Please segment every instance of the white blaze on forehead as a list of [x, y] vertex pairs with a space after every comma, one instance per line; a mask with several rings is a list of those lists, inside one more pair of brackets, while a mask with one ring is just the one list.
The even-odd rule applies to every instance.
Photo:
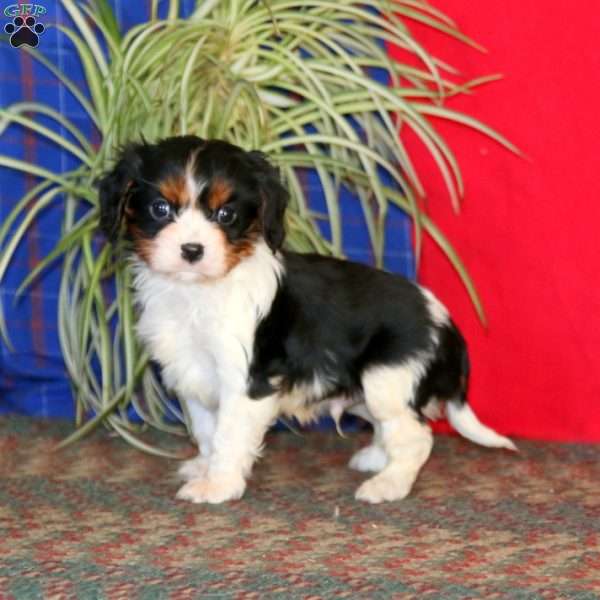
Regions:
[[195, 165], [199, 150], [200, 149], [195, 149], [190, 155], [185, 168], [185, 184], [188, 198], [192, 207], [195, 205], [197, 199], [205, 185], [205, 182], [202, 182], [196, 179], [195, 172]]

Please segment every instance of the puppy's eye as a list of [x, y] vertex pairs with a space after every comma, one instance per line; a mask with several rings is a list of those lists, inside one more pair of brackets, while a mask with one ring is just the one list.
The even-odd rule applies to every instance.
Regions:
[[171, 208], [168, 202], [164, 200], [160, 199], [152, 202], [149, 207], [149, 212], [153, 219], [160, 222], [165, 221], [170, 217], [171, 213]]
[[221, 225], [227, 226], [231, 225], [235, 222], [237, 218], [237, 214], [235, 210], [230, 206], [223, 206], [217, 211], [216, 218], [217, 222]]

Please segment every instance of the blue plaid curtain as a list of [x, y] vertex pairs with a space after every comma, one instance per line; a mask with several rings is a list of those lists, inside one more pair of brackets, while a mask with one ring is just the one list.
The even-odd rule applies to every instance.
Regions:
[[[57, 308], [60, 268], [59, 260], [17, 300], [14, 294], [23, 279], [39, 260], [50, 252], [59, 238], [63, 208], [58, 201], [42, 213], [18, 248], [7, 274], [0, 284], [0, 296], [14, 349], [10, 350], [0, 340], [0, 412], [15, 412], [38, 416], [72, 416], [74, 412], [71, 390], [61, 355], [57, 332]], [[8, 44], [8, 34], [0, 46], [0, 105], [3, 109], [14, 102], [31, 101], [44, 102], [62, 114], [87, 133], [93, 144], [101, 140], [74, 97], [48, 70], [23, 51]], [[56, 28], [57, 24], [72, 26], [71, 20], [59, 1], [36, 2], [47, 11], [37, 19], [46, 29], [40, 36], [38, 50], [77, 83], [83, 85], [84, 77], [76, 52], [67, 37]], [[78, 163], [69, 153], [45, 139], [18, 125], [11, 125], [0, 137], [0, 153], [35, 163], [47, 169], [60, 172], [73, 168]], [[385, 256], [385, 267], [392, 271], [414, 277], [414, 263], [409, 219], [398, 210], [392, 210], [387, 221], [390, 244]], [[372, 262], [367, 233], [359, 204], [347, 190], [341, 196], [345, 250], [349, 258], [365, 262]], [[0, 223], [4, 220], [17, 201], [36, 184], [36, 178], [0, 167]], [[113, 0], [112, 4], [122, 31], [147, 19], [151, 3]], [[325, 209], [325, 200], [316, 175], [308, 171], [302, 173], [304, 184], [311, 192], [311, 202], [315, 210]], [[10, 8], [18, 2], [0, 2], [0, 32], [12, 20]], [[39, 117], [40, 122], [69, 139], [69, 134], [52, 119]], [[195, 4], [194, 0], [182, 0], [182, 16], [189, 14]], [[323, 223], [323, 233], [328, 234], [328, 226]]]

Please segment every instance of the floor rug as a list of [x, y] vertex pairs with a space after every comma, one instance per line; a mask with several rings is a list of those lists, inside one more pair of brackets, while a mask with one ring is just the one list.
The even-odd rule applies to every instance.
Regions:
[[[371, 506], [354, 501], [353, 493], [365, 476], [345, 467], [352, 452], [368, 441], [362, 432], [343, 439], [332, 433], [312, 432], [299, 436], [286, 432], [271, 433], [243, 500], [214, 507], [176, 501], [176, 461], [145, 455], [102, 429], [65, 450], [53, 452], [54, 445], [72, 430], [70, 423], [13, 417], [0, 419], [0, 598], [107, 598], [111, 599], [260, 598], [409, 598], [450, 600], [468, 598], [574, 598], [583, 600], [600, 598], [600, 446], [520, 442], [520, 454], [484, 449], [454, 437], [438, 436], [432, 455], [408, 498], [400, 502]], [[149, 440], [172, 449], [192, 450], [183, 439], [151, 433]]]

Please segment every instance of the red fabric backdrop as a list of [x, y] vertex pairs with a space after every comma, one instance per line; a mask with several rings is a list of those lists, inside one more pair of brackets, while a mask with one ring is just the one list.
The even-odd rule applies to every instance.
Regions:
[[425, 245], [420, 278], [448, 305], [469, 341], [473, 365], [471, 402], [484, 421], [507, 434], [543, 439], [600, 441], [600, 291], [597, 279], [600, 272], [599, 232], [600, 220], [600, 111], [598, 107], [600, 60], [597, 0], [583, 0], [567, 7], [561, 0], [504, 0], [500, 2], [468, 2], [464, 0], [437, 0], [434, 5], [456, 20], [461, 29], [488, 49], [487, 55], [419, 27], [414, 28], [421, 41], [468, 77], [492, 73], [504, 73], [505, 79], [477, 90], [472, 96], [452, 100], [450, 106], [470, 113], [501, 131], [527, 154], [530, 160], [518, 158], [476, 133], [442, 122], [439, 127], [455, 151], [466, 181], [466, 197], [460, 217], [453, 215], [441, 179], [423, 153], [430, 212], [463, 257], [481, 293], [490, 322], [487, 332], [480, 326], [458, 277], [431, 241]]

